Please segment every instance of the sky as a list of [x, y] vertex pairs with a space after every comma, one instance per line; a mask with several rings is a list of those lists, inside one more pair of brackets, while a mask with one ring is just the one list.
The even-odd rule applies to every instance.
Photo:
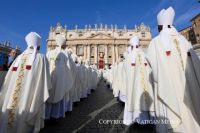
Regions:
[[190, 19], [197, 15], [200, 11], [200, 3], [198, 3], [198, 0], [0, 0], [0, 43], [7, 41], [11, 42], [11, 46], [15, 47], [16, 45], [20, 46], [22, 50], [26, 49], [26, 43], [24, 38], [28, 33], [32, 31], [36, 32], [41, 35], [42, 39], [42, 43], [41, 52], [44, 53], [46, 52], [46, 41], [51, 26], [55, 26], [59, 21], [63, 26], [66, 25], [68, 29], [73, 29], [77, 23], [79, 28], [84, 28], [84, 26], [90, 24], [94, 27], [94, 24], [116, 24], [122, 28], [126, 24], [128, 29], [132, 29], [136, 25], [143, 23], [150, 26], [153, 37], [158, 34], [157, 29], [157, 21], [156, 17], [159, 11], [164, 8], [171, 6], [175, 9], [176, 15], [174, 23], [174, 26], [179, 30], [191, 25]]

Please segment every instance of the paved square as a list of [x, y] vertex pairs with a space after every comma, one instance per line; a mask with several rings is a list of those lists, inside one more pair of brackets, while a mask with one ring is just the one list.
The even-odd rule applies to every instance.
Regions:
[[45, 125], [44, 129], [42, 129], [40, 133], [124, 133], [122, 132], [129, 133], [155, 133], [155, 127], [151, 125], [142, 126], [137, 124], [132, 125], [128, 127], [122, 124], [121, 124], [123, 117], [123, 112], [124, 104], [113, 97], [112, 90], [106, 87], [105, 83], [102, 79], [98, 85], [98, 86], [95, 91], [91, 91], [93, 92], [86, 98], [81, 99], [81, 101], [77, 103], [74, 103], [73, 110], [72, 112], [67, 112], [65, 118], [61, 118], [56, 120], [51, 120], [45, 121]]

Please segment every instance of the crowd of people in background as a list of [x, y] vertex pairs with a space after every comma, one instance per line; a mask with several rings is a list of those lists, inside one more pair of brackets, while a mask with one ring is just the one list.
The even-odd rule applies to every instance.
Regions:
[[18, 54], [16, 49], [12, 49], [8, 56], [4, 55], [6, 54], [1, 53], [0, 56], [0, 71], [8, 71], [9, 68], [13, 62], [16, 58]]

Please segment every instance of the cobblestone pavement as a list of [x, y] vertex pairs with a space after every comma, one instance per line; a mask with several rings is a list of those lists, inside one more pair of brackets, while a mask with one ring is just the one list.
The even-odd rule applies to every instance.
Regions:
[[109, 124], [100, 124], [105, 120], [122, 120], [123, 116], [123, 112], [124, 104], [120, 102], [115, 98], [113, 97], [112, 92], [110, 89], [105, 86], [105, 83], [102, 79], [95, 90], [86, 98], [81, 99], [81, 101], [77, 103], [74, 103], [73, 110], [72, 112], [67, 112], [65, 118], [61, 118], [56, 120], [51, 120], [45, 121], [45, 125], [44, 129], [42, 129], [40, 133], [121, 133], [125, 132], [126, 133], [155, 133], [155, 129], [156, 128], [151, 125], [142, 126], [137, 124], [138, 125], [135, 124], [130, 126], [126, 126], [117, 121], [119, 123], [111, 124], [111, 122], [107, 123]]

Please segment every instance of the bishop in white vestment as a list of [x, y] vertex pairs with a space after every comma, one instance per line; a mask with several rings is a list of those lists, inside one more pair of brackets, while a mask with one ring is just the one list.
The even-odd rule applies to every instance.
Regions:
[[146, 59], [144, 52], [140, 49], [139, 44], [139, 38], [135, 36], [130, 39], [131, 48], [130, 53], [125, 57], [127, 58], [125, 63], [126, 81], [126, 93], [124, 115], [124, 124], [129, 125], [133, 123], [146, 124], [150, 124], [143, 121], [153, 119], [154, 113], [154, 98], [153, 91], [151, 83], [150, 76], [151, 69]]
[[[170, 7], [166, 10], [164, 9], [160, 11], [157, 17], [158, 23], [158, 27], [160, 32], [159, 35], [154, 38], [149, 45], [147, 57], [152, 69], [154, 84], [155, 96], [156, 118], [161, 121], [156, 125], [157, 132], [162, 133], [176, 132], [187, 133], [195, 133], [200, 132], [200, 116], [199, 118], [200, 110], [200, 96], [199, 98], [200, 90], [200, 62], [197, 56], [194, 52], [192, 48], [190, 43], [181, 35], [175, 29], [172, 24], [174, 19], [175, 13], [172, 7]], [[165, 123], [161, 122], [165, 121]]]
[[54, 118], [65, 117], [65, 112], [67, 111], [71, 111], [72, 109], [72, 102], [70, 99], [70, 92], [74, 84], [75, 79], [74, 74], [71, 67], [71, 61], [69, 56], [67, 52], [63, 48], [63, 47], [65, 44], [65, 38], [61, 35], [57, 35], [56, 38], [57, 47], [53, 50], [48, 52], [47, 55], [46, 55], [50, 65], [50, 72], [51, 76], [52, 88], [50, 92], [50, 96], [46, 104], [46, 119], [50, 119], [50, 117]]
[[41, 37], [35, 32], [30, 32], [25, 38], [28, 46], [26, 50], [20, 55], [16, 59], [11, 66], [8, 72], [2, 87], [2, 91], [0, 95], [0, 133], [27, 133], [32, 132], [36, 133], [40, 131], [40, 128], [44, 127], [45, 109], [45, 103], [49, 96], [49, 91], [51, 88], [51, 86], [48, 63], [45, 56], [39, 53], [38, 50], [40, 46], [41, 41]]
[[80, 79], [79, 74], [80, 76], [79, 69], [79, 65], [74, 62], [72, 58], [70, 59], [72, 59], [72, 63], [71, 64], [70, 62], [73, 73], [74, 77], [74, 83], [72, 88], [70, 92], [70, 99], [72, 102], [76, 102], [80, 101], [81, 96], [80, 95], [80, 90], [81, 84], [80, 83]]

